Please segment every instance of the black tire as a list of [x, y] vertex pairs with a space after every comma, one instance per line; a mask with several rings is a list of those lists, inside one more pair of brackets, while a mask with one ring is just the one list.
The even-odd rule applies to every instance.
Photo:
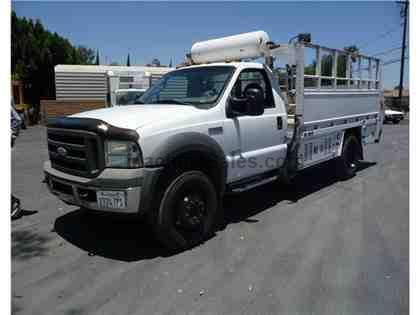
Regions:
[[393, 122], [393, 124], [399, 124], [400, 120], [396, 119], [394, 119]]
[[162, 196], [157, 214], [155, 225], [156, 237], [165, 247], [173, 251], [182, 251], [197, 245], [208, 239], [213, 234], [217, 218], [218, 206], [218, 196], [215, 188], [209, 177], [202, 172], [198, 171], [187, 171], [182, 173], [171, 181], [167, 186]]
[[19, 199], [13, 196], [11, 196], [11, 216], [12, 220], [19, 218], [21, 214], [22, 210]]
[[345, 138], [342, 150], [342, 154], [337, 160], [336, 166], [338, 175], [339, 175], [340, 179], [345, 180], [351, 178], [355, 176], [360, 162], [363, 156], [362, 151], [363, 151], [362, 147], [357, 138], [353, 135], [350, 135]]

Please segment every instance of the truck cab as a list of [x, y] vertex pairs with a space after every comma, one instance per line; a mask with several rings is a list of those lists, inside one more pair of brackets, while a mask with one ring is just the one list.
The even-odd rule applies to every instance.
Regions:
[[[185, 134], [185, 141], [188, 141], [187, 133], [193, 133], [195, 137], [204, 137], [207, 141], [216, 143], [223, 152], [227, 165], [226, 183], [230, 183], [265, 171], [269, 171], [279, 166], [285, 157], [286, 149], [285, 139], [287, 123], [287, 117], [285, 105], [280, 96], [280, 92], [271, 71], [260, 63], [217, 63], [206, 65], [199, 65], [181, 68], [170, 73], [158, 84], [145, 93], [141, 100], [145, 103], [142, 108], [147, 109], [150, 113], [154, 113], [154, 106], [157, 110], [154, 115], [158, 122], [141, 126], [139, 132], [144, 135], [142, 146], [145, 152], [154, 152], [162, 145], [161, 141], [168, 141], [169, 137]], [[257, 93], [254, 106], [250, 106], [248, 92]], [[248, 165], [240, 167], [234, 167], [242, 160], [246, 160]], [[274, 160], [271, 164], [263, 162], [268, 158]], [[154, 156], [145, 155], [145, 161], [149, 158], [153, 160]], [[260, 111], [251, 111], [258, 107]]]
[[[336, 88], [328, 93], [317, 91], [305, 92], [302, 58], [302, 45], [299, 41], [291, 47], [273, 46], [265, 32], [254, 32], [194, 44], [185, 65], [167, 74], [132, 105], [105, 108], [51, 120], [47, 128], [49, 159], [44, 166], [46, 181], [51, 191], [64, 201], [81, 207], [86, 212], [102, 211], [137, 214], [145, 217], [154, 228], [157, 237], [165, 246], [176, 250], [189, 248], [207, 239], [212, 233], [219, 219], [223, 217], [222, 199], [226, 192], [241, 192], [275, 180], [288, 181], [301, 169], [335, 158], [344, 177], [352, 177], [363, 154], [363, 145], [379, 139], [380, 105], [379, 85], [368, 84], [372, 89], [361, 93], [352, 90], [340, 91]], [[281, 89], [277, 77], [269, 63], [234, 61], [252, 57], [266, 58], [271, 50], [276, 49], [277, 55], [287, 53], [296, 64], [289, 76], [292, 88], [285, 94]], [[349, 93], [354, 93], [362, 104], [351, 111], [345, 103]], [[304, 97], [313, 108], [304, 113]], [[295, 104], [289, 103], [290, 95], [294, 96]], [[321, 106], [320, 112], [315, 111], [316, 106]], [[295, 109], [290, 118], [290, 107]]]

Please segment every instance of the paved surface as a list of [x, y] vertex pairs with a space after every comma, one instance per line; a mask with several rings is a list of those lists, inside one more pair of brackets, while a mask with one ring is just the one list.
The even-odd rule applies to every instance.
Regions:
[[331, 169], [325, 166], [303, 173], [298, 180], [299, 189], [291, 187], [286, 191], [269, 185], [226, 200], [227, 227], [206, 243], [194, 249], [172, 256], [164, 252], [151, 237], [148, 228], [140, 223], [113, 221], [101, 218], [89, 224], [76, 208], [67, 206], [48, 193], [41, 181], [42, 177], [42, 162], [46, 159], [45, 128], [33, 127], [23, 132], [13, 153], [13, 185], [15, 193], [22, 198], [25, 215], [12, 223], [12, 307], [16, 314], [254, 314], [381, 314], [408, 314], [408, 221], [409, 137], [407, 121], [404, 125], [385, 125], [383, 142], [371, 146], [366, 157], [367, 162], [355, 178], [345, 182], [336, 182]]

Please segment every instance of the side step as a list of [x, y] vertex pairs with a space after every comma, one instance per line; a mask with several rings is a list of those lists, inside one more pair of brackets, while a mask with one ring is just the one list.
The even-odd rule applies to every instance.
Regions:
[[278, 170], [275, 170], [275, 172], [272, 172], [272, 171], [262, 175], [253, 176], [249, 178], [238, 181], [233, 183], [228, 186], [228, 192], [236, 193], [240, 193], [251, 189], [268, 183], [274, 181], [279, 178], [278, 174]]

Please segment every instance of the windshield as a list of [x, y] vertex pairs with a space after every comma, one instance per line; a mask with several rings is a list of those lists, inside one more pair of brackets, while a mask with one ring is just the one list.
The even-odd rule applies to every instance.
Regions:
[[147, 104], [173, 104], [192, 105], [201, 108], [209, 108], [215, 105], [227, 84], [234, 70], [234, 66], [204, 66], [206, 67], [189, 68], [173, 71], [167, 74], [160, 79], [157, 84], [148, 90], [140, 99], [141, 102]]
[[143, 91], [118, 91], [120, 92], [116, 92], [116, 104], [119, 105], [126, 105], [139, 104], [139, 102], [138, 102], [140, 98], [144, 93]]

